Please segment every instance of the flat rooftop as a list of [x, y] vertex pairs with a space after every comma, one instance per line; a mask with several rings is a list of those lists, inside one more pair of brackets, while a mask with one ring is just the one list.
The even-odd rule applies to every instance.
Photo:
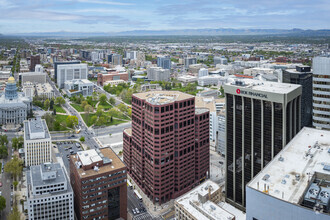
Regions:
[[205, 108], [209, 109], [210, 112], [214, 112], [216, 111], [215, 100], [211, 98], [201, 97], [197, 97], [196, 95], [195, 100], [195, 107], [198, 108]]
[[[103, 155], [105, 157], [111, 160], [111, 162], [98, 167], [97, 171], [93, 169], [84, 170], [82, 167], [78, 168], [76, 166], [80, 178], [83, 178], [91, 176], [118, 170], [126, 167], [125, 165], [113, 151], [111, 148], [107, 147], [104, 148], [87, 150], [88, 151], [81, 151], [74, 155], [71, 155], [70, 158], [75, 165], [78, 161], [78, 157], [79, 157], [81, 162], [86, 164], [87, 166], [90, 162], [95, 161], [102, 160], [101, 156]], [[99, 150], [101, 154], [102, 154], [100, 157], [100, 154], [96, 151]]]
[[[199, 195], [203, 196], [207, 196], [209, 192], [209, 186], [212, 195], [216, 190], [219, 190], [219, 185], [209, 180], [207, 180], [202, 184], [193, 189], [187, 193], [176, 199], [177, 203], [183, 206], [184, 209], [188, 211], [188, 212], [199, 220], [228, 220], [233, 219], [236, 217], [213, 202], [209, 200], [203, 203], [199, 200]], [[211, 218], [208, 217], [211, 216]]]
[[37, 92], [40, 93], [52, 92], [54, 91], [52, 86], [48, 83], [42, 83], [44, 84], [39, 83], [37, 85], [36, 83]]
[[[269, 195], [294, 204], [298, 204], [306, 189], [309, 185], [313, 174], [317, 173], [321, 173], [326, 175], [330, 175], [330, 169], [326, 167], [330, 165], [330, 131], [320, 130], [317, 129], [304, 127], [286, 146], [256, 177], [246, 186], [262, 192], [270, 194]], [[299, 180], [295, 179], [299, 174]], [[265, 184], [267, 192], [265, 192]]]
[[251, 79], [242, 79], [234, 78], [235, 82], [234, 82], [230, 84], [226, 84], [225, 86], [231, 86], [239, 88], [248, 88], [256, 91], [265, 92], [270, 92], [282, 94], [286, 94], [291, 92], [302, 86], [295, 84], [273, 82], [263, 81]]
[[39, 165], [30, 167], [30, 177], [28, 183], [28, 184], [32, 184], [34, 186], [40, 186], [54, 184], [62, 183], [67, 181], [65, 174], [60, 164], [58, 163], [47, 163]]
[[132, 134], [132, 128], [123, 129], [125, 130], [123, 131], [127, 133], [127, 134], [131, 136]]
[[38, 117], [36, 118], [35, 118], [24, 121], [24, 132], [25, 138], [26, 140], [43, 139], [50, 138], [50, 135], [46, 123], [45, 119], [42, 119]]
[[181, 101], [187, 99], [193, 98], [194, 96], [182, 92], [176, 91], [151, 91], [147, 92], [134, 94], [135, 97], [145, 100], [151, 104], [155, 105], [159, 105], [171, 103], [177, 101]]

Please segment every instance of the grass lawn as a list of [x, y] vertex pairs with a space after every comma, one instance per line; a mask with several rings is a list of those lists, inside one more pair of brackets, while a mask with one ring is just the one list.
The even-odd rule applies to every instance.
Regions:
[[80, 104], [71, 104], [71, 106], [77, 110], [79, 112], [84, 112], [84, 110], [81, 106]]
[[126, 123], [128, 121], [116, 120], [118, 119], [113, 119], [112, 122], [108, 122], [105, 124], [106, 126], [117, 125], [122, 123]]
[[92, 125], [90, 121], [91, 118], [95, 115], [97, 114], [89, 113], [91, 114], [81, 114], [81, 116], [88, 127]]
[[68, 116], [66, 115], [56, 115], [55, 118], [55, 120], [61, 123], [61, 122], [65, 121]]
[[102, 104], [97, 105], [100, 106], [102, 109], [107, 110], [111, 109], [112, 107], [110, 104], [106, 103], [104, 105]]
[[56, 111], [58, 113], [66, 113], [66, 111], [60, 106], [54, 105], [53, 107]]

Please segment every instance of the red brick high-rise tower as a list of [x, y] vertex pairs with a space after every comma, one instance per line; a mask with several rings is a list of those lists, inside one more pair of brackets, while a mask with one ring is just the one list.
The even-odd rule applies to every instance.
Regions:
[[124, 161], [131, 177], [152, 201], [161, 204], [182, 195], [207, 178], [209, 171], [209, 113], [208, 109], [195, 107], [195, 97], [181, 92], [173, 91], [154, 91], [150, 92], [134, 94], [132, 98], [132, 128], [124, 130]]

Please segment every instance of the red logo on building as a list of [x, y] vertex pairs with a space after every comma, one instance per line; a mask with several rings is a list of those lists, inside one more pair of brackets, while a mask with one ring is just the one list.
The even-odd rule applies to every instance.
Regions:
[[241, 90], [240, 92], [240, 89], [237, 89], [236, 92], [238, 94], [240, 94]]

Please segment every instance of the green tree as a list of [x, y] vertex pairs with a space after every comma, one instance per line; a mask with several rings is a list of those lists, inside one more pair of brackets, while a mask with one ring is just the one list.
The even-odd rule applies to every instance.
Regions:
[[15, 155], [14, 156], [10, 161], [5, 164], [4, 171], [11, 174], [14, 178], [15, 181], [17, 178], [17, 176], [21, 175], [23, 168], [23, 161], [20, 159]]
[[44, 103], [44, 107], [47, 111], [49, 109], [50, 105], [50, 103], [49, 99], [46, 99]]
[[57, 105], [61, 105], [65, 104], [65, 101], [63, 97], [60, 96], [56, 98], [55, 103]]
[[84, 109], [84, 111], [88, 114], [93, 111], [93, 107], [90, 105], [86, 105]]
[[103, 105], [105, 105], [107, 101], [107, 98], [105, 94], [101, 94], [99, 98], [100, 103]]
[[8, 140], [7, 135], [0, 135], [0, 144], [3, 145], [7, 145], [8, 144]]
[[118, 105], [117, 108], [122, 112], [127, 112], [128, 110], [127, 106], [122, 103]]
[[16, 189], [18, 185], [18, 181], [13, 181], [13, 185], [15, 189]]
[[92, 116], [90, 120], [91, 124], [95, 124], [95, 123], [97, 120], [97, 116], [95, 115], [93, 116]]
[[1, 145], [0, 148], [0, 158], [6, 158], [8, 155], [8, 150], [6, 146], [5, 145]]
[[20, 213], [16, 204], [15, 204], [11, 213], [10, 212], [7, 218], [7, 220], [20, 220]]
[[114, 97], [110, 97], [109, 101], [111, 105], [115, 105], [116, 101]]
[[2, 196], [0, 196], [0, 212], [3, 211], [6, 207], [6, 199]]
[[96, 114], [99, 118], [103, 113], [103, 110], [99, 105], [96, 112]]
[[105, 124], [106, 122], [106, 118], [103, 116], [101, 116], [98, 120], [96, 124], [96, 125], [100, 126]]
[[12, 137], [12, 146], [16, 151], [18, 148], [18, 138], [14, 137], [13, 139]]
[[81, 103], [81, 107], [84, 109], [87, 104], [88, 106], [88, 102], [86, 101], [82, 101]]
[[67, 127], [68, 127], [72, 128], [78, 124], [78, 118], [76, 116], [72, 115], [71, 115], [67, 117], [66, 120]]
[[85, 142], [85, 137], [83, 136], [81, 136], [79, 140], [82, 142]]

